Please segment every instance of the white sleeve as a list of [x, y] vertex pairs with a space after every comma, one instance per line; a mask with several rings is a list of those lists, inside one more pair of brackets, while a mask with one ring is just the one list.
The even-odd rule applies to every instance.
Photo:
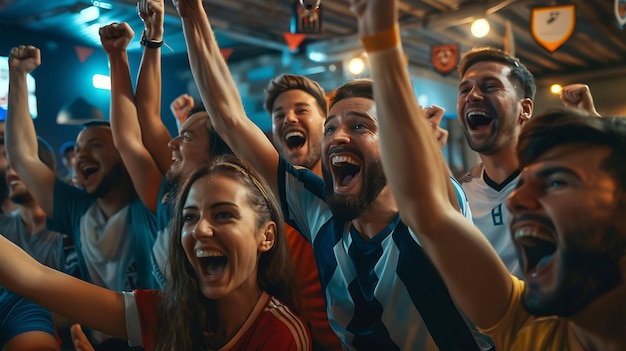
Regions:
[[135, 296], [133, 292], [123, 292], [125, 308], [125, 314], [126, 324], [128, 339], [129, 346], [134, 347], [139, 346], [143, 347], [143, 343], [141, 331], [141, 327], [138, 313], [137, 308]]

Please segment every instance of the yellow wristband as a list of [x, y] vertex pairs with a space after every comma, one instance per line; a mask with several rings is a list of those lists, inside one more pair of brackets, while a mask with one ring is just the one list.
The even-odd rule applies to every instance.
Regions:
[[382, 31], [376, 33], [372, 35], [360, 38], [363, 46], [367, 52], [371, 52], [380, 51], [392, 48], [397, 46], [400, 42], [400, 36], [399, 25], [397, 24], [392, 27], [392, 28]]

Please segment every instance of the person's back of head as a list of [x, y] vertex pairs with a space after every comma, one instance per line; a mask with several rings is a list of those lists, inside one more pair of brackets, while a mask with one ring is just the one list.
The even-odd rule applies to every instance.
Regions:
[[519, 59], [501, 50], [488, 47], [474, 48], [464, 53], [458, 66], [458, 71], [461, 78], [465, 75], [466, 71], [473, 65], [480, 62], [496, 62], [504, 64], [511, 67], [511, 79], [516, 82], [523, 98], [529, 98], [534, 101], [536, 90], [536, 86], [535, 79], [532, 73], [528, 70], [526, 66], [521, 63]]
[[328, 104], [325, 92], [321, 86], [318, 83], [303, 76], [286, 74], [279, 76], [270, 81], [265, 91], [266, 97], [265, 96], [264, 106], [267, 111], [272, 114], [275, 102], [279, 95], [287, 91], [296, 89], [304, 91], [313, 97], [317, 103], [321, 113], [325, 116], [328, 110]]

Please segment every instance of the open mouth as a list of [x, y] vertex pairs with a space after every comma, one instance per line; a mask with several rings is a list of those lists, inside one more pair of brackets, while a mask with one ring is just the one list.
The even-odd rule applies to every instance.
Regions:
[[343, 187], [349, 186], [361, 171], [361, 164], [356, 158], [349, 156], [341, 155], [343, 156], [335, 156], [331, 157], [331, 163], [336, 183]]
[[530, 275], [534, 274], [551, 262], [557, 250], [557, 246], [552, 235], [532, 228], [522, 228], [515, 231], [515, 239], [521, 247], [525, 260], [525, 272]]
[[306, 141], [306, 137], [302, 132], [296, 131], [285, 133], [284, 140], [288, 148], [292, 149], [296, 148], [300, 148], [304, 145]]
[[80, 165], [79, 169], [83, 175], [84, 179], [86, 179], [91, 175], [97, 172], [99, 170], [98, 169], [97, 165], [90, 163], [85, 163]]
[[215, 250], [208, 250], [196, 249], [196, 256], [204, 272], [209, 276], [214, 276], [218, 275], [224, 271], [227, 265], [228, 261], [228, 257], [219, 251]]
[[487, 126], [493, 121], [493, 117], [484, 112], [480, 111], [469, 111], [466, 118], [469, 126], [473, 131], [483, 126]]

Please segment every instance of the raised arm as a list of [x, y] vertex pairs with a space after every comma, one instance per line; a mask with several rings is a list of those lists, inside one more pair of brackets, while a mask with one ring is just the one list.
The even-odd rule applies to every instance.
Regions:
[[70, 319], [77, 321], [89, 327], [119, 338], [127, 339], [124, 304], [122, 294], [93, 285], [55, 270], [39, 263], [20, 248], [0, 234], [0, 285], [52, 311]]
[[449, 176], [445, 162], [422, 110], [418, 105], [412, 89], [397, 31], [398, 19], [398, 0], [353, 0], [353, 8], [359, 19], [359, 32], [367, 51], [374, 84], [374, 93], [379, 119], [379, 127], [383, 165], [403, 220], [416, 232], [422, 245], [441, 274], [451, 294], [462, 310], [480, 327], [492, 327], [506, 311], [512, 290], [512, 281], [505, 267], [480, 231], [462, 216], [453, 206], [448, 196]]
[[[139, 71], [135, 97], [143, 143], [157, 164], [162, 174], [167, 172], [172, 162], [172, 155], [168, 145], [171, 135], [163, 122], [161, 115], [161, 97], [162, 93], [161, 64], [161, 48], [145, 44]], [[137, 5], [139, 14], [144, 24], [145, 30], [143, 34], [147, 42], [159, 43], [163, 41], [164, 5], [164, 0], [140, 0]]]
[[236, 155], [248, 162], [267, 179], [275, 191], [277, 190], [276, 176], [278, 160], [278, 153], [272, 144], [262, 131], [248, 118], [244, 110], [240, 96], [229, 70], [221, 54], [201, 0], [173, 0], [182, 19], [184, 32], [192, 74], [197, 85], [203, 102], [215, 129], [231, 148]]
[[142, 142], [141, 131], [137, 117], [137, 113], [130, 75], [128, 58], [126, 48], [134, 34], [128, 23], [114, 23], [101, 28], [99, 32], [103, 48], [108, 54], [110, 65], [111, 87], [110, 121], [114, 144], [119, 152], [131, 178], [136, 191], [144, 204], [152, 211], [156, 211], [158, 192], [162, 175], [151, 155]]
[[53, 192], [56, 175], [38, 158], [38, 149], [37, 138], [34, 125], [29, 112], [27, 82], [27, 74], [36, 68], [42, 63], [39, 49], [32, 46], [20, 46], [12, 49], [9, 55], [9, 78], [8, 109], [5, 124], [5, 135], [6, 149], [13, 166], [28, 188], [37, 202], [49, 217], [53, 213]]

